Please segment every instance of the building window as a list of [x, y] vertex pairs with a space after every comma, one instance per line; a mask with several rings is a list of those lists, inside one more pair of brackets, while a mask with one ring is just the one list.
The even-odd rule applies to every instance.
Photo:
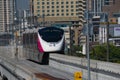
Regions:
[[54, 8], [54, 6], [51, 7]]
[[59, 16], [59, 13], [56, 15]]
[[37, 10], [38, 14], [40, 11], [41, 10]]
[[120, 13], [113, 13], [113, 17], [117, 17], [115, 18], [120, 17]]
[[66, 12], [69, 12], [68, 8], [67, 10], [66, 8]]
[[50, 14], [47, 14], [47, 16], [50, 16]]
[[106, 5], [109, 5], [109, 0], [104, 0], [104, 4]]
[[37, 14], [37, 16], [40, 16], [40, 14]]
[[66, 16], [69, 16], [69, 13], [66, 13]]
[[66, 6], [66, 8], [69, 8], [69, 6]]
[[61, 8], [64, 8], [64, 6], [61, 6]]
[[50, 8], [48, 5], [47, 8]]
[[37, 5], [41, 4], [39, 3], [41, 2], [37, 2]]
[[54, 2], [51, 3], [54, 4]]
[[49, 2], [47, 2], [47, 5], [49, 5]]
[[54, 16], [54, 14], [51, 15]]
[[42, 12], [45, 12], [45, 10], [42, 10]]
[[59, 12], [59, 10], [56, 11]]
[[74, 12], [74, 9], [71, 9], [71, 12]]
[[71, 5], [72, 4], [75, 2], [71, 1]]
[[56, 2], [56, 4], [59, 4], [59, 2]]
[[44, 9], [44, 6], [41, 7]]
[[66, 4], [69, 4], [69, 2], [66, 2]]
[[75, 6], [71, 5], [71, 9], [72, 8]]
[[59, 6], [56, 6], [56, 8], [59, 8]]
[[77, 16], [80, 14], [76, 13]]
[[50, 12], [50, 10], [47, 10], [47, 12]]
[[42, 2], [42, 6], [43, 5], [46, 3]]
[[60, 14], [63, 16], [64, 16], [64, 13]]
[[64, 4], [64, 2], [61, 2], [61, 4]]
[[76, 1], [76, 5], [77, 4], [80, 2]]
[[51, 11], [54, 12], [54, 10]]
[[62, 12], [64, 12], [63, 8], [61, 11]]
[[40, 7], [41, 6], [37, 6], [38, 10]]
[[75, 15], [73, 14], [75, 13], [71, 13], [71, 16]]

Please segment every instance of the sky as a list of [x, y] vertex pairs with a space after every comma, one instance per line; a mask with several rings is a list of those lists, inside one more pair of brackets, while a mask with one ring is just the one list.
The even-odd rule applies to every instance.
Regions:
[[23, 12], [24, 10], [28, 10], [29, 8], [29, 0], [16, 0], [16, 8], [15, 6], [16, 10], [16, 17], [18, 18], [23, 16]]
[[29, 0], [16, 0], [17, 9], [24, 10], [29, 9]]

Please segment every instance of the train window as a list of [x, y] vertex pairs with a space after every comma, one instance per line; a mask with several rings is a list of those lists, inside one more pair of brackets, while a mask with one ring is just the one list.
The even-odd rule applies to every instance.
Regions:
[[64, 32], [63, 30], [56, 28], [52, 28], [54, 27], [50, 28], [47, 28], [39, 30], [39, 33], [41, 37], [42, 35], [42, 39], [48, 42], [59, 42], [57, 41], [61, 40], [62, 36]]

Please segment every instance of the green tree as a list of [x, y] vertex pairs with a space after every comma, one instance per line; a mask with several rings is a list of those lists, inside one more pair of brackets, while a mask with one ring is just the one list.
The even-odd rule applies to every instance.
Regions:
[[102, 60], [106, 60], [105, 52], [106, 53], [107, 52], [104, 46], [102, 45], [97, 45], [99, 46], [94, 46], [91, 51], [90, 53], [90, 57], [93, 59]]
[[111, 62], [115, 62], [120, 63], [120, 48], [113, 45], [110, 45], [110, 50], [109, 48], [110, 52], [110, 56], [109, 59]]
[[72, 47], [72, 52], [73, 54], [71, 55], [76, 56], [83, 57], [84, 55], [82, 53], [82, 46], [74, 45]]
[[[101, 45], [98, 45], [93, 47], [90, 52], [90, 58], [93, 59], [106, 61], [107, 57], [106, 58], [107, 54], [107, 45], [105, 44]], [[115, 62], [120, 63], [120, 48], [115, 46], [111, 44], [110, 43], [109, 50], [109, 58], [110, 62]]]

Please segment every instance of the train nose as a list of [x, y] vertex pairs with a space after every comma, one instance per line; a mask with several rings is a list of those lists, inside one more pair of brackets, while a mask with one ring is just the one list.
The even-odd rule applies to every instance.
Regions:
[[51, 47], [57, 45], [54, 43], [50, 43], [49, 46]]

